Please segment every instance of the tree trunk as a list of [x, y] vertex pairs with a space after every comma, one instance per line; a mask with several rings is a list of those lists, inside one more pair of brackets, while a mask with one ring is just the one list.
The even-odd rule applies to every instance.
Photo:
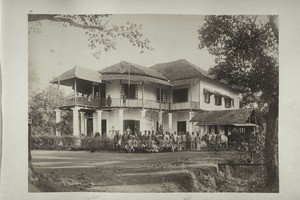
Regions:
[[276, 191], [278, 192], [279, 183], [278, 166], [278, 157], [277, 159], [278, 153], [277, 136], [278, 134], [276, 130], [277, 130], [278, 107], [277, 105], [272, 105], [274, 106], [269, 106], [269, 111], [266, 116], [266, 129], [265, 150], [265, 162], [267, 175], [266, 180], [267, 187], [271, 189], [271, 191]]

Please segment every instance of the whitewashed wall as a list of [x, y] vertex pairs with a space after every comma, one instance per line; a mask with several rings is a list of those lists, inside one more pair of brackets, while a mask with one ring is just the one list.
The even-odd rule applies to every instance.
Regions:
[[110, 95], [112, 99], [113, 98], [120, 98], [121, 94], [120, 89], [120, 81], [118, 80], [114, 81], [111, 81], [111, 83], [106, 84], [106, 96]]
[[[238, 109], [239, 107], [239, 99], [238, 95], [240, 95], [236, 92], [235, 92], [227, 87], [216, 83], [213, 81], [205, 80], [201, 80], [200, 83], [200, 109], [207, 110], [217, 110], [234, 109]], [[226, 95], [234, 99], [234, 107], [229, 108], [225, 108], [225, 101], [223, 97], [222, 99], [222, 105], [220, 106], [216, 106], [215, 103], [215, 96], [213, 95], [210, 96], [210, 103], [205, 103], [204, 96], [204, 89], [208, 89], [208, 90], [217, 92], [221, 94]]]

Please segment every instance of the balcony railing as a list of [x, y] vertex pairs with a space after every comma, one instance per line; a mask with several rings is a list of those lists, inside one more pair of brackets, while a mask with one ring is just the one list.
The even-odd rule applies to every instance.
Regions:
[[188, 101], [188, 102], [172, 103], [171, 104], [171, 110], [195, 110], [199, 109], [199, 104], [198, 102]]
[[77, 106], [92, 107], [100, 107], [101, 103], [99, 99], [95, 98], [83, 97], [78, 97], [77, 96], [76, 101], [75, 103], [75, 99], [74, 97], [70, 97], [65, 99], [64, 100], [61, 106], [63, 107], [70, 106], [79, 105]]
[[[162, 102], [161, 103], [155, 100], [137, 99], [128, 99], [124, 100], [119, 98], [112, 98], [112, 101], [110, 107], [113, 108], [139, 108], [163, 110], [188, 110], [192, 109], [194, 110], [199, 109], [199, 103], [197, 102], [192, 102], [194, 101], [176, 103]], [[76, 105], [86, 107], [98, 108], [102, 108], [103, 109], [108, 108], [108, 104], [106, 99], [101, 99], [85, 97], [77, 97], [75, 103], [75, 99], [76, 98], [72, 97], [70, 98], [66, 98], [63, 102], [61, 106], [62, 107], [70, 107]]]

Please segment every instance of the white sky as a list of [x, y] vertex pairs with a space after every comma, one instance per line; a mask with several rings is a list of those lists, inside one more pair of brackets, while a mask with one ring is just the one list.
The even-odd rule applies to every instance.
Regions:
[[[66, 28], [60, 23], [55, 22], [43, 21], [40, 29], [40, 33], [32, 32], [29, 35], [29, 62], [36, 68], [36, 72], [39, 78], [39, 87], [42, 89], [47, 86], [52, 78], [70, 69], [76, 65], [97, 70], [99, 70], [123, 60], [149, 67], [157, 63], [168, 62], [180, 59], [185, 59], [193, 63], [206, 70], [213, 65], [214, 56], [209, 55], [207, 51], [198, 49], [198, 27], [204, 23], [203, 16], [189, 15], [113, 15], [110, 24], [125, 25], [128, 21], [143, 25], [141, 32], [149, 39], [151, 46], [155, 49], [152, 51], [145, 51], [142, 55], [139, 48], [133, 47], [130, 43], [123, 39], [117, 41], [117, 50], [108, 52], [103, 52], [99, 60], [92, 55], [92, 51], [88, 46], [87, 37], [82, 29], [67, 26]], [[29, 22], [29, 27], [33, 24]]]

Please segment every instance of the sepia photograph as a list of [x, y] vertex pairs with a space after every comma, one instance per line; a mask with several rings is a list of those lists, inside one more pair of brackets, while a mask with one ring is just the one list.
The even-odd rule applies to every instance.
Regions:
[[279, 15], [202, 15], [168, 14], [38, 14], [28, 13], [28, 193], [75, 192], [154, 193], [279, 193], [279, 153], [278, 149], [279, 99]]

